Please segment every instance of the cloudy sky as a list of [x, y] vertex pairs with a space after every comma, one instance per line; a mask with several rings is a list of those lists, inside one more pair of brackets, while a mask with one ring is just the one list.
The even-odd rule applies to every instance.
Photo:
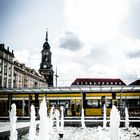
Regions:
[[54, 72], [57, 67], [59, 77], [58, 80], [58, 86], [69, 85], [77, 78], [121, 78], [127, 85], [135, 80], [140, 78], [140, 16], [140, 0], [0, 0], [0, 43], [4, 43], [6, 47], [9, 46], [11, 50], [14, 50], [15, 58], [21, 62], [26, 64], [27, 67], [33, 68], [38, 71], [41, 60], [41, 52], [43, 44], [45, 40], [46, 29], [48, 29], [49, 35], [48, 37], [52, 53], [52, 61]]

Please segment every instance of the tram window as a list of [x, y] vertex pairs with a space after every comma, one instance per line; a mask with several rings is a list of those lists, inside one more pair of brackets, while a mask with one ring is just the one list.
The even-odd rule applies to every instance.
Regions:
[[59, 100], [59, 105], [62, 106], [66, 106], [66, 104], [69, 106], [70, 101], [66, 100]]
[[76, 104], [76, 110], [79, 114], [80, 110], [80, 104], [78, 104], [80, 103]]
[[140, 101], [136, 99], [129, 99], [128, 102], [129, 106], [134, 106], [134, 107], [138, 105], [139, 105]]
[[112, 100], [110, 100], [108, 99], [106, 103], [107, 108], [111, 108], [112, 106]]
[[50, 100], [50, 106], [58, 107], [62, 106], [66, 106], [66, 104], [67, 104], [69, 108], [70, 101], [68, 100]]
[[23, 101], [21, 100], [17, 100], [12, 102], [15, 103], [17, 108], [18, 109], [22, 109]]
[[50, 106], [56, 106], [57, 104], [56, 100], [50, 100]]
[[86, 107], [89, 108], [100, 108], [101, 104], [100, 105], [100, 100], [87, 100], [86, 103]]
[[7, 104], [8, 103], [4, 102], [3, 101], [1, 110], [3, 113], [7, 110], [6, 106], [7, 108]]

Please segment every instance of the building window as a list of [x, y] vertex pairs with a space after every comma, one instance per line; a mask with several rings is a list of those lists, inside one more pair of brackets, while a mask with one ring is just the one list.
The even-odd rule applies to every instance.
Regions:
[[5, 54], [5, 59], [8, 60], [8, 54]]
[[0, 64], [2, 64], [2, 59], [0, 59]]
[[92, 85], [92, 82], [90, 82], [90, 85]]
[[7, 67], [7, 62], [4, 62], [4, 67]]
[[111, 82], [111, 85], [113, 85], [113, 82]]
[[2, 87], [2, 76], [0, 76], [0, 87]]
[[4, 73], [6, 76], [7, 72], [7, 69], [4, 69]]
[[5, 58], [5, 53], [3, 53], [3, 58]]
[[9, 79], [8, 82], [8, 86], [10, 89], [11, 85], [11, 79]]
[[121, 82], [119, 82], [119, 85], [121, 85]]
[[11, 76], [11, 68], [9, 68], [9, 76]]
[[7, 80], [8, 79], [4, 78], [4, 88], [6, 88]]
[[107, 85], [109, 85], [109, 82], [106, 82]]
[[2, 71], [2, 67], [0, 65], [0, 74]]

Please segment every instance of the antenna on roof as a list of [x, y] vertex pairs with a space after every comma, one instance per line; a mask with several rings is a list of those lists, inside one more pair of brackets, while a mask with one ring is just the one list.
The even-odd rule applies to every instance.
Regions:
[[55, 77], [56, 87], [57, 89], [57, 79], [59, 76], [57, 74], [57, 65], [56, 68], [56, 72]]

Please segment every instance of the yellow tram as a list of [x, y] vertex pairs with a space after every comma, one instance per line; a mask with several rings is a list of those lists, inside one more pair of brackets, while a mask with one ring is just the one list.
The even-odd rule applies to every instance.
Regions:
[[130, 117], [131, 116], [136, 116], [140, 115], [140, 87], [136, 86], [130, 87], [132, 86], [100, 86], [94, 87], [96, 86], [92, 86], [88, 87], [67, 87], [57, 88], [35, 89], [21, 89], [1, 90], [0, 93], [0, 116], [3, 116], [8, 115], [8, 111], [10, 110], [10, 104], [15, 103], [17, 107], [17, 115], [20, 116], [29, 116], [30, 114], [30, 108], [31, 104], [35, 104], [36, 112], [38, 115], [39, 105], [45, 95], [47, 103], [48, 111], [49, 111], [52, 106], [59, 109], [62, 106], [64, 106], [65, 114], [65, 116], [80, 116], [81, 114], [81, 108], [83, 107], [85, 111], [85, 115], [88, 116], [102, 116], [103, 114], [103, 105], [105, 104], [107, 108], [107, 114], [109, 117], [110, 113], [110, 108], [111, 110], [113, 104], [117, 105], [117, 106], [120, 110], [124, 110], [125, 107], [128, 107]]

